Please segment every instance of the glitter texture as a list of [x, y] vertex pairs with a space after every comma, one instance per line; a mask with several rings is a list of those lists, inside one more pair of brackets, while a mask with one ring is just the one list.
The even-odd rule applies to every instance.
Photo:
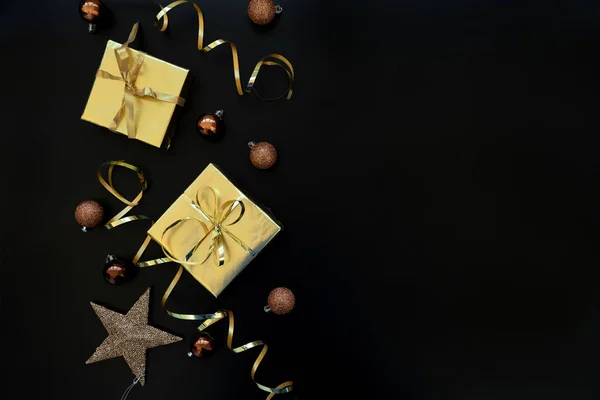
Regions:
[[273, 290], [270, 294], [268, 298], [268, 305], [273, 313], [278, 314], [286, 314], [290, 312], [294, 308], [295, 302], [295, 297], [293, 293], [289, 288], [280, 287]]
[[253, 144], [250, 149], [250, 161], [256, 168], [261, 169], [267, 169], [272, 167], [276, 163], [278, 156], [277, 151], [273, 145], [267, 142], [258, 142], [260, 143]]
[[95, 227], [99, 225], [103, 222], [104, 216], [104, 211], [102, 206], [97, 202], [92, 200], [88, 200], [83, 202], [78, 205], [75, 211], [75, 219], [80, 225], [84, 227], [91, 228]]
[[255, 23], [261, 25], [265, 25], [271, 22], [275, 15], [275, 6], [272, 0], [250, 0], [248, 8], [248, 14], [250, 19]]
[[146, 349], [181, 341], [181, 338], [170, 334], [148, 325], [148, 318], [150, 291], [149, 288], [125, 315], [115, 312], [93, 303], [91, 305], [105, 327], [109, 335], [86, 362], [87, 364], [112, 358], [123, 356], [134, 375], [140, 379], [140, 383], [144, 386], [145, 380]]

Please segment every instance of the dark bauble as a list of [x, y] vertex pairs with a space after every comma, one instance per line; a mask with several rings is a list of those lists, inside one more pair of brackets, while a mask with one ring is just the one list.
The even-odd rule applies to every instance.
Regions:
[[290, 289], [284, 287], [280, 287], [275, 289], [269, 294], [268, 299], [268, 305], [265, 309], [265, 311], [270, 311], [276, 314], [282, 315], [291, 312], [295, 305], [295, 297], [293, 293]]
[[268, 169], [272, 167], [277, 161], [278, 155], [276, 148], [271, 144], [267, 142], [261, 142], [257, 143], [251, 142], [249, 143], [250, 151], [250, 161], [256, 168], [261, 169]]
[[106, 259], [106, 263], [103, 272], [104, 279], [109, 283], [113, 285], [119, 285], [131, 281], [138, 274], [139, 267], [132, 263], [120, 259], [110, 254]]
[[190, 350], [187, 355], [191, 357], [201, 358], [205, 358], [213, 354], [215, 348], [213, 339], [209, 333], [205, 332], [200, 332], [200, 334], [196, 340], [192, 345]]
[[78, 205], [75, 211], [75, 218], [78, 223], [83, 227], [82, 229], [85, 233], [88, 228], [93, 228], [101, 224], [104, 220], [104, 210], [102, 206], [97, 202], [92, 200], [88, 200], [83, 202]]
[[197, 131], [202, 135], [206, 137], [211, 137], [216, 136], [222, 133], [223, 127], [223, 110], [219, 110], [214, 113], [206, 113], [199, 116], [197, 120]]
[[102, 4], [100, 0], [81, 0], [79, 3], [79, 12], [82, 18], [90, 24], [88, 29], [90, 33], [94, 33], [96, 30], [96, 25], [102, 17]]
[[101, 10], [101, 4], [99, 0], [87, 0], [80, 2], [80, 6], [82, 17], [86, 20], [91, 22], [99, 18]]

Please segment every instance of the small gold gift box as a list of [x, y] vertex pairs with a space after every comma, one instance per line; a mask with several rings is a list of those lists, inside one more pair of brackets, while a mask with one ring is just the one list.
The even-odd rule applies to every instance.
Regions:
[[161, 245], [168, 258], [183, 265], [200, 283], [216, 297], [222, 292], [225, 288], [281, 230], [281, 225], [248, 198], [225, 177], [214, 164], [210, 164], [158, 220], [147, 233]]
[[185, 101], [181, 96], [189, 71], [128, 47], [137, 34], [138, 25], [136, 22], [127, 42], [122, 45], [111, 40], [107, 42], [106, 48], [89, 97], [82, 119], [117, 132], [158, 147], [168, 148], [174, 128], [173, 115], [178, 105], [183, 106]]

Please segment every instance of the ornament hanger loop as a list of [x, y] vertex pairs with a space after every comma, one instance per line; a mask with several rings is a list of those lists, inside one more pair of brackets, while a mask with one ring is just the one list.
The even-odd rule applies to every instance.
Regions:
[[121, 400], [125, 400], [128, 396], [135, 385], [137, 385], [140, 381], [145, 375], [143, 372], [140, 376], [135, 377], [135, 378], [130, 386], [126, 389], [121, 398]]
[[135, 377], [135, 380], [134, 378], [133, 383], [134, 385], [138, 383], [145, 375], [143, 372], [139, 377]]

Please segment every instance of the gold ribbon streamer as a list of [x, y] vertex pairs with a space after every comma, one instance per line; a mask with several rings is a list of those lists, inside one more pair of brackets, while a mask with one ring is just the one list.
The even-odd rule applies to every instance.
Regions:
[[185, 105], [185, 99], [175, 95], [166, 94], [154, 91], [148, 87], [138, 89], [135, 85], [139, 72], [144, 60], [144, 54], [140, 52], [133, 61], [132, 65], [130, 65], [130, 56], [128, 50], [128, 46], [135, 40], [139, 25], [136, 21], [131, 31], [127, 41], [122, 45], [114, 50], [120, 73], [120, 77], [111, 74], [103, 70], [98, 70], [96, 76], [100, 78], [121, 81], [125, 83], [123, 98], [121, 105], [115, 116], [109, 125], [109, 130], [116, 132], [118, 124], [122, 117], [125, 111], [127, 111], [127, 133], [129, 138], [136, 138], [134, 111], [134, 97], [149, 97], [160, 101], [177, 104], [179, 106]]
[[[188, 217], [177, 220], [168, 226], [163, 232], [161, 240], [161, 246], [168, 259], [179, 264], [189, 266], [203, 264], [214, 254], [215, 264], [218, 268], [225, 264], [225, 234], [246, 251], [254, 257], [257, 253], [248, 246], [225, 226], [234, 226], [242, 219], [245, 213], [245, 205], [240, 199], [226, 201], [219, 208], [220, 197], [218, 192], [211, 187], [205, 187], [202, 191], [211, 191], [213, 198], [213, 209], [212, 213], [205, 210], [200, 199], [201, 190], [198, 190], [195, 197], [195, 201], [191, 201], [191, 206], [203, 216], [210, 224], [210, 227], [204, 222], [192, 217]], [[172, 254], [164, 243], [164, 236], [172, 229], [186, 221], [197, 222], [203, 229], [204, 235], [186, 255], [183, 260], [179, 259]], [[200, 246], [209, 236], [212, 232], [213, 236], [205, 258], [201, 261], [189, 261]], [[232, 213], [239, 206], [240, 212], [236, 219], [229, 223], [225, 224], [226, 220]]]
[[[245, 92], [250, 93], [253, 89], [258, 97], [266, 101], [274, 101], [286, 96], [288, 100], [292, 98], [295, 75], [294, 69], [290, 61], [280, 54], [272, 53], [260, 59], [256, 65], [247, 84]], [[238, 51], [234, 43], [227, 40], [221, 39], [216, 40], [204, 47], [203, 45], [204, 33], [204, 20], [202, 11], [196, 3], [185, 0], [177, 0], [164, 7], [160, 4], [161, 10], [156, 16], [155, 27], [162, 18], [162, 24], [159, 29], [162, 33], [168, 28], [168, 18], [167, 13], [174, 8], [185, 3], [191, 3], [198, 15], [198, 32], [197, 49], [205, 54], [223, 44], [229, 44], [231, 49], [233, 62], [234, 78], [238, 95], [244, 95], [240, 75]], [[270, 66], [276, 66], [282, 68], [288, 76], [288, 88], [278, 97], [271, 99], [266, 99], [260, 96], [254, 88], [254, 84], [263, 65]]]
[[229, 318], [229, 326], [227, 338], [227, 347], [236, 354], [243, 352], [258, 346], [264, 346], [254, 363], [251, 372], [251, 378], [260, 390], [270, 393], [266, 400], [269, 400], [276, 395], [291, 392], [293, 389], [293, 381], [287, 381], [282, 383], [274, 388], [269, 387], [261, 384], [256, 381], [255, 378], [256, 371], [263, 360], [268, 350], [268, 345], [261, 340], [253, 341], [237, 347], [232, 347], [232, 342], [234, 331], [234, 318], [232, 310], [221, 310], [214, 314], [210, 315], [205, 315], [206, 321], [200, 325], [197, 329], [202, 331], [218, 321], [227, 317]]
[[[104, 225], [109, 230], [121, 225], [138, 220], [150, 220], [151, 224], [155, 224], [149, 217], [142, 215], [134, 215], [125, 217], [126, 214], [139, 204], [147, 187], [147, 182], [141, 169], [131, 164], [121, 161], [109, 161], [102, 164], [97, 171], [97, 177], [102, 186], [114, 196], [127, 206], [118, 213]], [[113, 182], [113, 172], [115, 167], [122, 167], [131, 170], [135, 172], [140, 183], [141, 190], [134, 199], [130, 201], [120, 194], [115, 188]], [[148, 235], [137, 252], [132, 261], [136, 265], [152, 239], [152, 238]], [[156, 265], [161, 263], [170, 262], [165, 258], [158, 259], [145, 262], [150, 265]], [[102, 172], [105, 167], [108, 167], [107, 180], [103, 177]]]
[[256, 340], [234, 348], [232, 345], [234, 330], [234, 319], [233, 312], [229, 310], [222, 310], [212, 314], [181, 314], [172, 312], [166, 308], [166, 304], [167, 300], [177, 284], [183, 273], [184, 267], [180, 266], [174, 278], [165, 292], [162, 298], [161, 303], [167, 314], [177, 319], [188, 320], [204, 321], [197, 329], [202, 331], [224, 318], [229, 317], [229, 326], [227, 338], [227, 347], [236, 354], [243, 352], [258, 346], [263, 346], [251, 369], [251, 378], [259, 389], [269, 393], [266, 400], [270, 400], [276, 395], [291, 392], [293, 389], [293, 381], [286, 381], [273, 388], [259, 383], [255, 380], [256, 371], [266, 355], [269, 346], [261, 340]]

